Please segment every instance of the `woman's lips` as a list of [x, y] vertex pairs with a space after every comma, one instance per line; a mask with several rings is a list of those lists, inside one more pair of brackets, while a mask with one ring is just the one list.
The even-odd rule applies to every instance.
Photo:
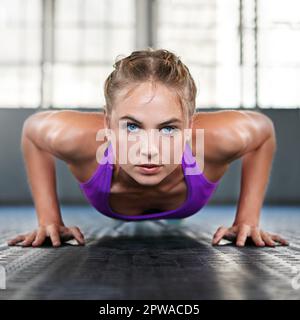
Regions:
[[147, 165], [143, 166], [140, 165], [136, 167], [138, 168], [140, 172], [147, 174], [154, 174], [158, 172], [162, 166], [153, 165], [151, 166], [152, 165]]

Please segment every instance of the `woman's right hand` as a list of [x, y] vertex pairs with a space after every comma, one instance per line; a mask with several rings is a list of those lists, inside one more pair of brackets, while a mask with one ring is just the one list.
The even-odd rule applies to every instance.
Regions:
[[51, 240], [53, 247], [57, 247], [61, 245], [61, 241], [67, 241], [75, 238], [80, 245], [84, 245], [85, 243], [84, 236], [81, 232], [79, 228], [75, 226], [73, 227], [66, 227], [63, 225], [54, 224], [50, 224], [45, 226], [39, 226], [37, 230], [35, 230], [26, 234], [22, 234], [8, 241], [8, 245], [12, 246], [17, 244], [21, 242], [21, 246], [30, 246], [37, 247], [42, 245], [48, 237]]

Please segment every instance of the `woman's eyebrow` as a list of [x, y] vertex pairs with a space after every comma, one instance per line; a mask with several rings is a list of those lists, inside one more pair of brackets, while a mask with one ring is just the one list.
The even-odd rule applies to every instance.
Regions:
[[[159, 124], [160, 125], [165, 125], [171, 123], [176, 123], [176, 122], [180, 123], [182, 122], [181, 119], [176, 118], [172, 118]], [[131, 116], [127, 115], [126, 115], [122, 117], [121, 116], [120, 120], [127, 119], [131, 120], [141, 125], [142, 123], [142, 122], [135, 118]]]

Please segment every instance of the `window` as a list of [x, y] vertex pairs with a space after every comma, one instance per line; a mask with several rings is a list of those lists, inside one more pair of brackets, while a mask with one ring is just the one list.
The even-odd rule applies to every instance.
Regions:
[[41, 0], [1, 0], [0, 5], [0, 40], [1, 44], [0, 55], [0, 105], [3, 107], [37, 107], [40, 103], [41, 77], [40, 65], [41, 59], [41, 31], [42, 19]]
[[130, 54], [134, 46], [135, 25], [134, 2], [133, 0], [120, 1], [116, 0], [113, 1], [109, 0], [104, 1], [94, 0], [72, 0], [72, 7], [69, 0], [60, 0], [55, 2], [54, 21], [54, 61], [50, 71], [53, 72], [52, 81], [52, 94], [49, 99], [55, 107], [64, 107], [68, 106], [73, 107], [79, 106], [84, 107], [101, 107], [104, 103], [103, 85], [106, 78], [111, 71], [114, 60], [119, 54]]
[[[300, 0], [104, 0], [0, 0], [0, 6], [0, 107], [62, 107], [102, 107], [104, 103], [103, 85], [117, 56], [130, 54], [136, 47], [138, 40], [156, 48], [166, 48], [179, 55], [189, 68], [196, 82], [198, 90], [197, 107], [252, 108], [258, 107], [263, 108], [300, 108], [300, 14]], [[155, 8], [154, 14], [149, 14], [149, 8]], [[136, 16], [140, 19], [137, 29]], [[151, 23], [143, 17], [148, 17]]]
[[122, 54], [127, 55], [133, 50], [135, 42], [135, 21], [134, 0], [58, 0], [0, 0], [0, 39], [1, 43], [0, 58], [0, 107], [60, 107], [64, 108], [73, 107], [102, 107], [104, 100], [103, 85], [105, 79], [112, 70], [112, 66], [117, 55]]
[[279, 107], [300, 107], [300, 101], [300, 2], [295, 0], [157, 0], [158, 9], [157, 46], [166, 48], [181, 56], [193, 75], [198, 89], [197, 107], [227, 107], [231, 108], [244, 107], [249, 108], [260, 107], [264, 108]]
[[300, 0], [265, 0], [263, 1], [258, 1], [258, 19], [259, 23], [258, 42], [258, 61], [259, 99], [261, 107], [300, 107], [300, 10]]

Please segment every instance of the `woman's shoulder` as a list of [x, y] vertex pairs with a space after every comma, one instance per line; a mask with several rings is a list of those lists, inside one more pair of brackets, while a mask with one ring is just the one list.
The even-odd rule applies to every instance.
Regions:
[[23, 127], [23, 131], [39, 148], [48, 152], [66, 163], [77, 178], [85, 180], [97, 166], [97, 157], [101, 155], [102, 146], [107, 142], [105, 135], [99, 138], [98, 132], [104, 129], [104, 112], [88, 112], [76, 110], [47, 110], [36, 112], [25, 120]]
[[244, 113], [243, 111], [235, 110], [220, 110], [222, 111], [206, 112], [200, 112], [195, 114], [193, 118], [193, 134], [192, 149], [194, 155], [196, 152], [197, 143], [196, 138], [196, 129], [204, 129], [204, 147], [205, 161], [210, 162], [223, 164], [235, 160], [239, 152], [244, 146], [243, 135], [244, 137], [244, 130], [247, 126], [249, 119]]
[[[242, 122], [246, 119], [238, 110], [222, 110], [221, 111], [201, 112], [195, 114], [193, 119], [192, 134], [192, 141], [191, 145], [192, 153], [196, 160], [203, 173], [210, 181], [214, 182], [220, 179], [228, 169], [231, 162], [235, 160], [239, 150], [242, 150], [242, 145], [236, 130], [238, 127], [242, 128], [243, 126]], [[204, 138], [197, 141], [196, 129], [203, 129]]]
[[67, 163], [70, 170], [79, 182], [84, 182], [90, 179], [97, 169], [99, 165], [99, 161], [103, 158], [105, 151], [109, 144], [106, 136], [103, 134], [104, 124], [103, 120], [104, 114], [97, 112], [82, 112], [85, 114], [71, 114], [75, 118], [68, 124], [72, 123], [73, 127], [69, 133], [69, 137], [66, 142], [69, 146], [69, 151]]
[[100, 112], [85, 112], [73, 110], [63, 110], [59, 111], [55, 111], [49, 115], [47, 121], [48, 121], [54, 135], [53, 144], [57, 156], [68, 162], [81, 162], [86, 160], [90, 160], [95, 157], [98, 148], [107, 141], [106, 137], [103, 135], [99, 138], [98, 133], [104, 130], [104, 113]]

